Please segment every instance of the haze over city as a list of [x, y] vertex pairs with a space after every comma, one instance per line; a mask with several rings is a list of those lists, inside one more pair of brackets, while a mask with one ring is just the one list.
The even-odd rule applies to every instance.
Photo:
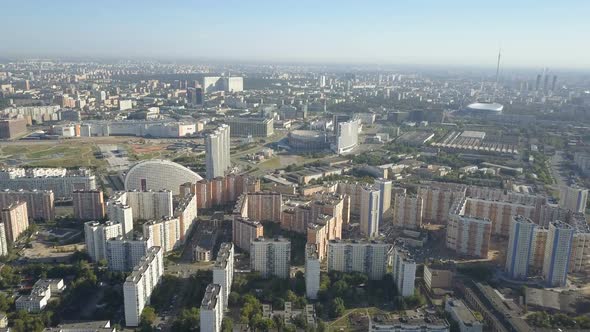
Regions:
[[488, 2], [462, 0], [442, 1], [431, 0], [403, 1], [227, 1], [109, 1], [54, 1], [47, 5], [34, 1], [6, 1], [3, 5], [3, 22], [12, 32], [0, 35], [0, 56], [57, 57], [112, 57], [196, 60], [222, 60], [260, 62], [407, 64], [486, 66], [493, 62], [498, 49], [504, 49], [506, 67], [590, 68], [590, 44], [586, 42], [590, 24], [585, 14], [590, 11], [590, 4], [586, 1], [509, 1], [503, 0]]

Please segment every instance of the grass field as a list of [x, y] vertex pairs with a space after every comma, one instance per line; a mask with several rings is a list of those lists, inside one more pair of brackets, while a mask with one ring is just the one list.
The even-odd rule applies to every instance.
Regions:
[[0, 147], [0, 163], [5, 165], [18, 166], [55, 167], [105, 167], [106, 161], [95, 158], [94, 152], [98, 150], [96, 146], [92, 143], [86, 142], [78, 142], [67, 140], [69, 141], [57, 141], [53, 144], [33, 144], [29, 143], [23, 144], [11, 144]]

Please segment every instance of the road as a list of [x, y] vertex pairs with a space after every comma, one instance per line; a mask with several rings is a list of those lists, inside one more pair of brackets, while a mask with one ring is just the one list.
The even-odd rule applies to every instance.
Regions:
[[566, 176], [564, 152], [562, 151], [557, 151], [551, 159], [549, 167], [550, 167], [551, 174], [554, 180], [554, 184], [553, 187], [557, 190], [559, 190], [559, 186], [566, 185], [568, 181]]

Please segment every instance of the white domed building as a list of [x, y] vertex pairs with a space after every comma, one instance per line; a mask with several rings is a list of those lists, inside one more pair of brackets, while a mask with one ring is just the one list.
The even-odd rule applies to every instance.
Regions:
[[203, 179], [201, 176], [195, 172], [179, 164], [166, 160], [155, 159], [157, 160], [149, 160], [141, 162], [131, 167], [127, 173], [124, 184], [127, 191], [137, 190], [141, 191], [154, 190], [154, 191], [163, 189], [171, 191], [174, 195], [178, 195], [180, 185], [188, 182], [195, 183]]
[[478, 115], [501, 115], [503, 111], [504, 107], [503, 105], [498, 103], [492, 102], [477, 102], [470, 104], [465, 108], [465, 112], [469, 114]]

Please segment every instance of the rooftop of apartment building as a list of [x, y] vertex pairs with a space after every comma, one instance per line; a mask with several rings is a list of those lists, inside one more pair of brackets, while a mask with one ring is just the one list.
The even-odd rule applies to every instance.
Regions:
[[219, 302], [219, 296], [221, 288], [221, 286], [217, 284], [209, 284], [206, 289], [204, 296], [201, 303], [201, 310], [213, 310], [217, 305], [218, 300]]
[[147, 253], [140, 261], [137, 266], [134, 267], [132, 272], [126, 279], [125, 283], [130, 283], [137, 284], [140, 280], [143, 275], [148, 269], [150, 264], [156, 257], [158, 253], [161, 249], [160, 247], [152, 247], [148, 249]]

